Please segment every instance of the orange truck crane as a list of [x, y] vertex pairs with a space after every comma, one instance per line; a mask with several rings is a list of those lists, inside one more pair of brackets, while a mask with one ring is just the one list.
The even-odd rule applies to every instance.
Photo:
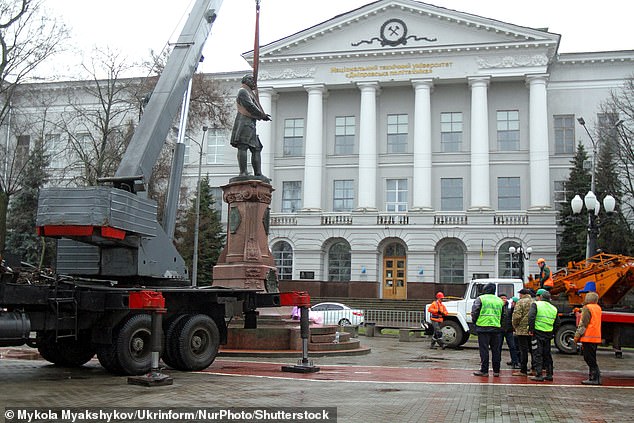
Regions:
[[[616, 352], [620, 351], [621, 341], [634, 338], [626, 335], [634, 332], [634, 312], [631, 305], [625, 304], [624, 299], [634, 286], [634, 257], [601, 253], [582, 261], [569, 263], [567, 267], [561, 269], [552, 274], [554, 285], [550, 291], [553, 296], [553, 304], [558, 306], [562, 323], [560, 328], [555, 335], [555, 343], [558, 349], [564, 352], [574, 353], [576, 349], [573, 339], [576, 326], [575, 309], [582, 306], [586, 291], [595, 291], [599, 296], [599, 303], [603, 307], [602, 320], [602, 335], [606, 343], [613, 343]], [[539, 280], [529, 276], [528, 281], [524, 286], [535, 290], [540, 289]]]

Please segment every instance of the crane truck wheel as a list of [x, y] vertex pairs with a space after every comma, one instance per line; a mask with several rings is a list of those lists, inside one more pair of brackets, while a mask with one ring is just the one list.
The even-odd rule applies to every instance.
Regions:
[[44, 332], [46, 333], [38, 334], [37, 345], [38, 351], [44, 359], [56, 365], [66, 367], [78, 367], [88, 362], [95, 354], [95, 350], [90, 343], [89, 338], [84, 335], [80, 335], [76, 338], [60, 338], [56, 340], [55, 333]]
[[567, 354], [575, 354], [577, 351], [577, 347], [574, 341], [574, 335], [576, 331], [575, 325], [571, 324], [562, 324], [559, 328], [555, 334], [554, 340], [556, 348], [561, 352]]
[[185, 370], [202, 370], [208, 367], [214, 361], [219, 349], [220, 341], [220, 337], [218, 327], [210, 316], [203, 314], [198, 314], [189, 317], [183, 323], [178, 325], [180, 329], [176, 335], [176, 365], [178, 369]]
[[130, 317], [123, 324], [116, 335], [114, 344], [116, 351], [116, 358], [121, 367], [123, 374], [130, 375], [140, 375], [149, 372], [151, 367], [151, 316], [148, 314], [135, 314]]
[[190, 316], [185, 314], [178, 315], [169, 322], [165, 331], [165, 338], [162, 359], [166, 365], [174, 369], [181, 370], [178, 367], [177, 337], [175, 335], [181, 331], [183, 325]]
[[450, 320], [444, 320], [441, 325], [441, 329], [443, 336], [443, 341], [446, 346], [453, 348], [458, 347], [461, 343], [463, 339], [463, 330], [457, 322]]

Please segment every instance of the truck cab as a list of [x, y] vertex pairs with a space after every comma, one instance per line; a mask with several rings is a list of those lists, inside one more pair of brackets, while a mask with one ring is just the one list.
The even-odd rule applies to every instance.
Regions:
[[[496, 290], [495, 295], [505, 295], [510, 298], [523, 288], [523, 282], [519, 279], [499, 279], [492, 278], [488, 279], [474, 279], [465, 284], [465, 288], [463, 298], [455, 300], [447, 300], [442, 302], [447, 307], [448, 315], [444, 320], [441, 326], [443, 334], [443, 340], [448, 347], [456, 347], [462, 345], [467, 342], [471, 333], [474, 333], [475, 326], [471, 318], [471, 309], [476, 298], [481, 295], [485, 285], [493, 282], [496, 286]], [[429, 327], [431, 327], [431, 320], [429, 310], [429, 305], [426, 305], [425, 312], [425, 320]]]

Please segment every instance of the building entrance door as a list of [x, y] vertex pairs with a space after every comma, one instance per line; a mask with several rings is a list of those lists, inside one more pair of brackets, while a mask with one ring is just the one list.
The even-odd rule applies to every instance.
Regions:
[[385, 252], [383, 262], [383, 298], [388, 299], [407, 299], [406, 265], [406, 259], [404, 246], [394, 243], [387, 246]]

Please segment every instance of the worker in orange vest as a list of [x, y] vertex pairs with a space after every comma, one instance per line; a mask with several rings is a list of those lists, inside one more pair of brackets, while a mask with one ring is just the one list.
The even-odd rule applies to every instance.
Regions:
[[537, 260], [537, 264], [540, 269], [539, 277], [540, 285], [540, 289], [544, 289], [549, 291], [553, 288], [554, 284], [550, 268], [546, 264], [545, 258], [540, 258]]
[[436, 300], [430, 305], [429, 309], [430, 315], [430, 319], [432, 322], [432, 326], [434, 330], [434, 334], [433, 334], [430, 348], [435, 349], [435, 345], [436, 343], [444, 350], [446, 346], [442, 339], [441, 323], [443, 322], [443, 317], [448, 314], [447, 310], [444, 304], [442, 303], [444, 296], [443, 292], [438, 292], [436, 295]]
[[597, 292], [587, 292], [584, 301], [580, 320], [574, 338], [575, 344], [581, 340], [584, 360], [589, 368], [589, 378], [580, 382], [585, 385], [601, 385], [601, 376], [596, 357], [597, 349], [598, 345], [602, 343], [601, 330], [601, 317], [602, 311], [598, 303], [599, 298]]

